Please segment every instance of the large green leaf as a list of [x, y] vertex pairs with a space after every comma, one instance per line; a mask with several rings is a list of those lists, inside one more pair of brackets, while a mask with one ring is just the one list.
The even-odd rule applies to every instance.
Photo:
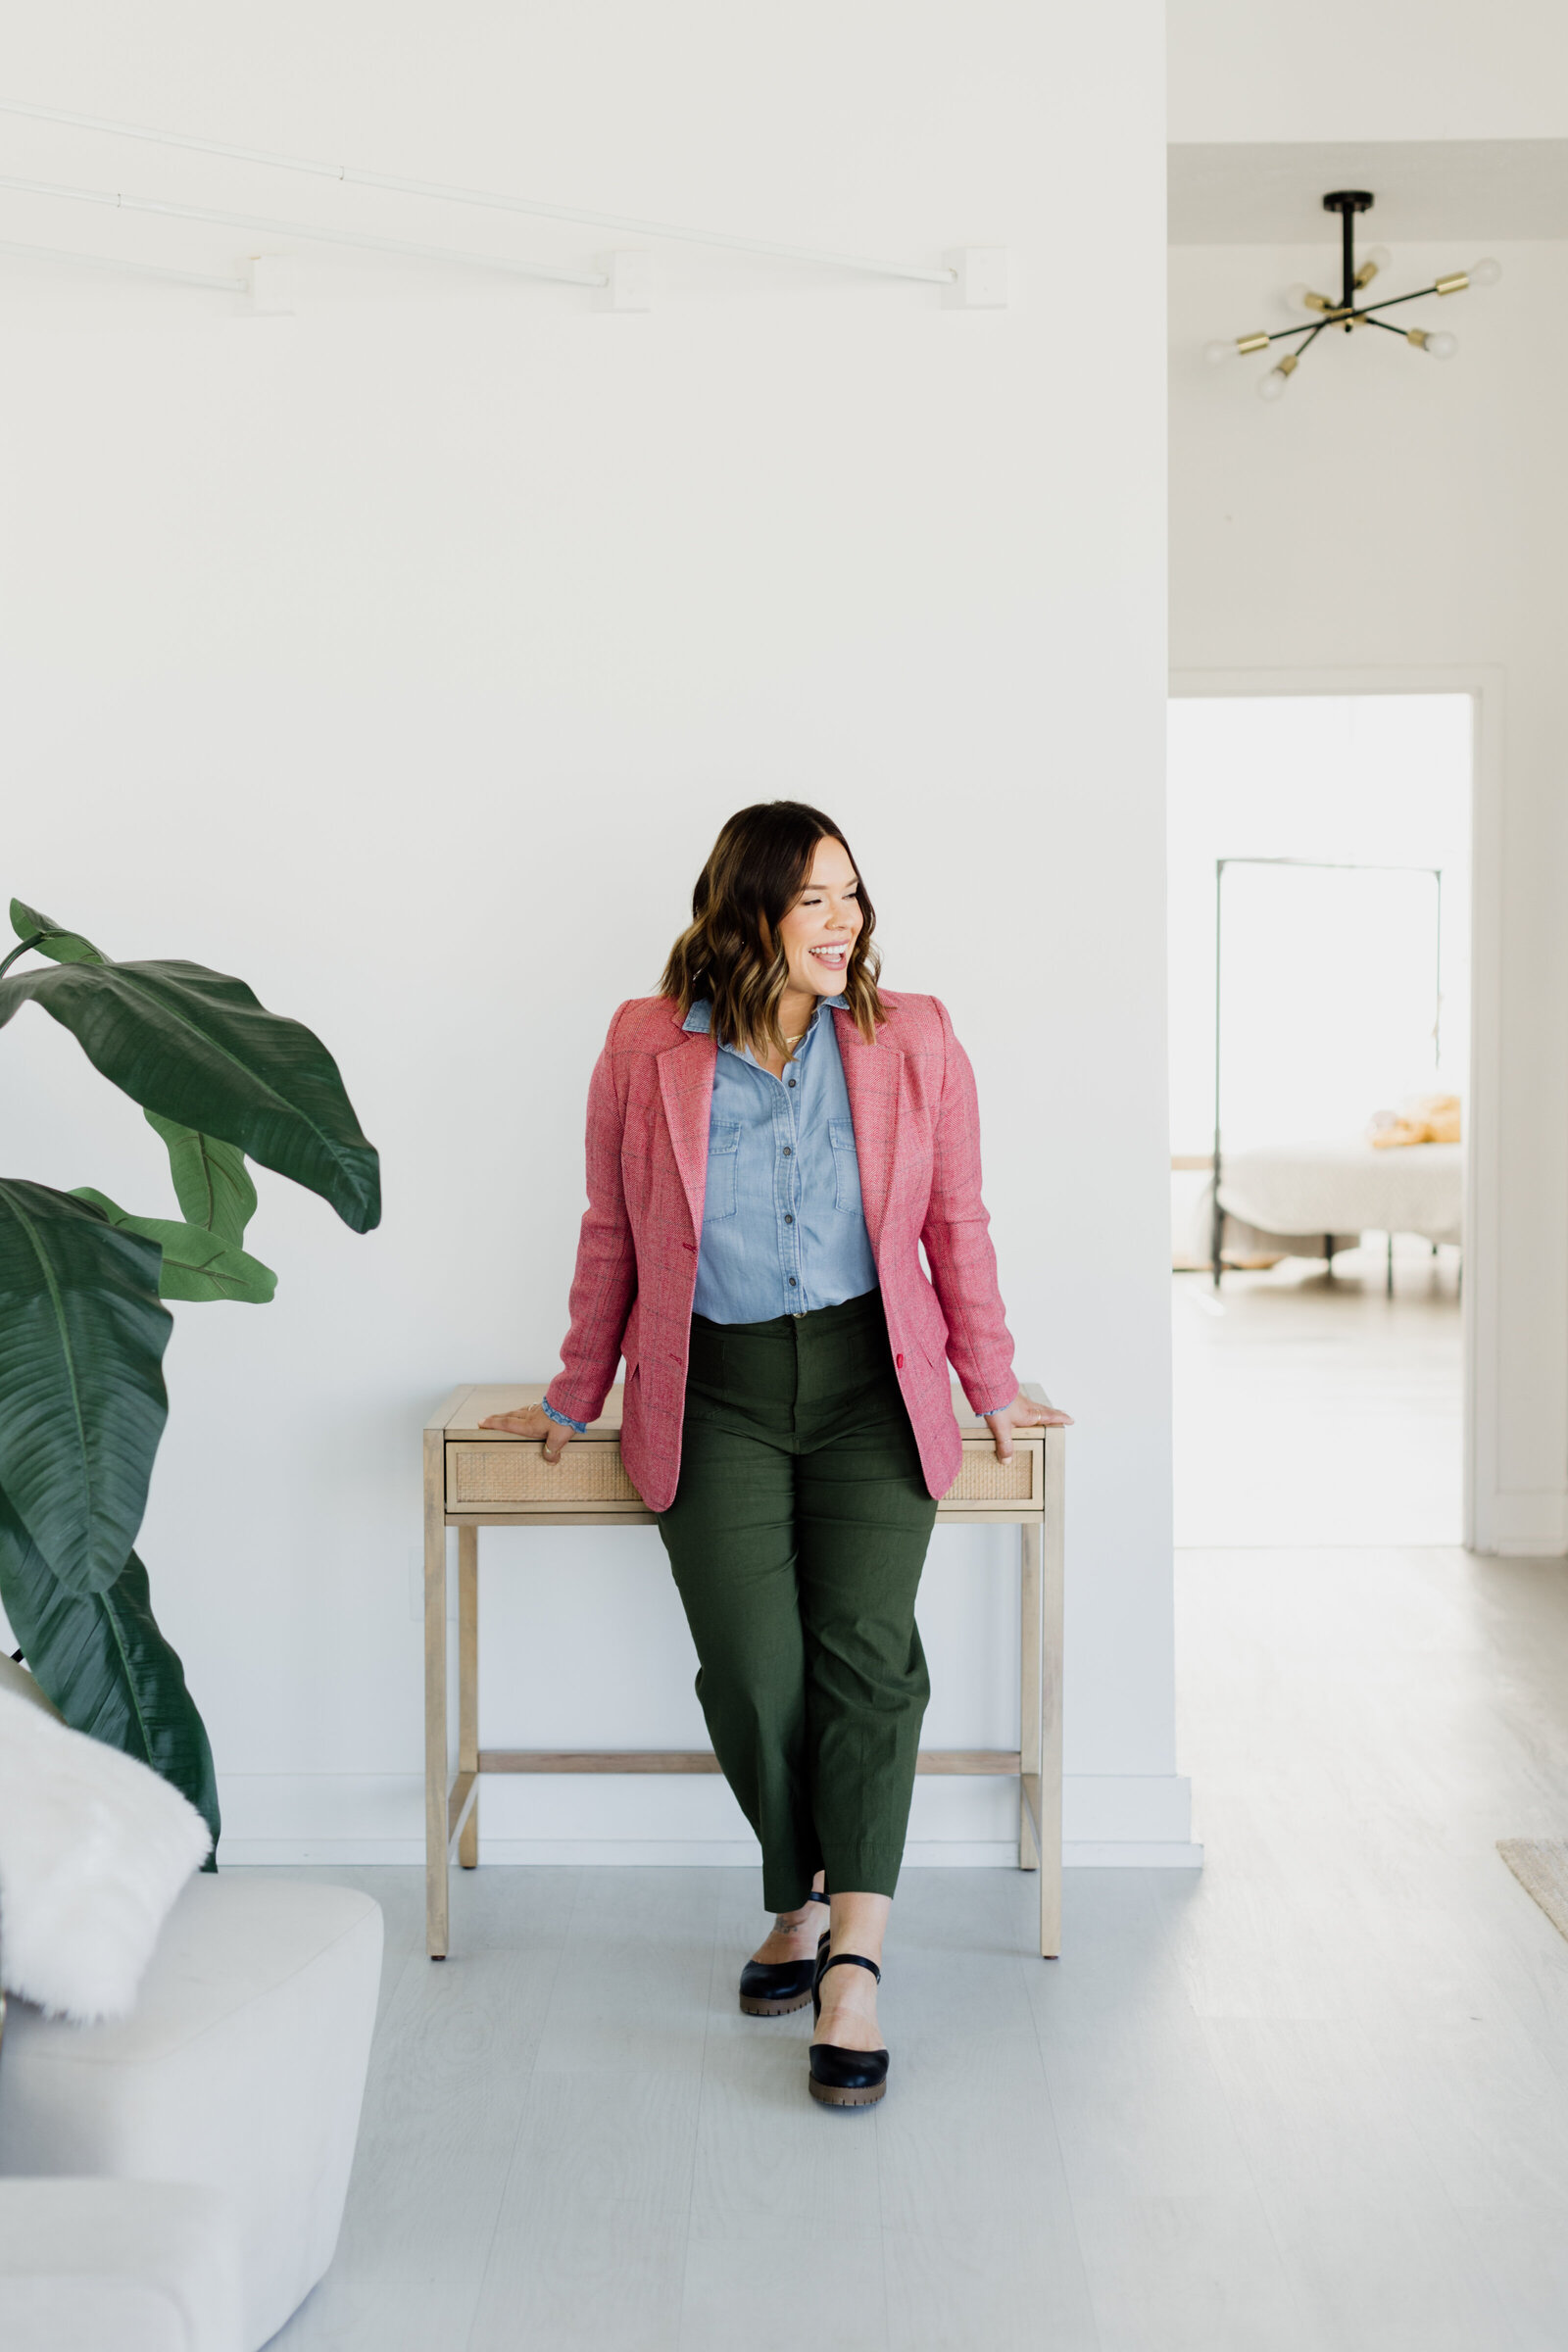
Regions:
[[257, 1206], [257, 1194], [242, 1153], [233, 1146], [149, 1111], [143, 1114], [167, 1145], [176, 1199], [186, 1220], [237, 1245], [243, 1241], [245, 1230]]
[[275, 1292], [277, 1275], [259, 1260], [201, 1226], [171, 1220], [133, 1216], [94, 1188], [77, 1187], [72, 1196], [98, 1209], [115, 1229], [133, 1233], [160, 1246], [159, 1296], [166, 1299], [200, 1302], [223, 1299], [254, 1303], [269, 1303]]
[[89, 1594], [73, 1593], [60, 1584], [4, 1495], [0, 1494], [0, 1601], [36, 1681], [72, 1726], [148, 1764], [181, 1790], [206, 1818], [216, 1842], [220, 1828], [213, 1755], [205, 1727], [187, 1689], [179, 1657], [160, 1632], [151, 1608], [146, 1571], [133, 1551], [108, 1589]]
[[82, 936], [66, 929], [52, 918], [14, 898], [10, 905], [10, 915], [17, 938], [26, 940], [32, 949], [58, 962], [103, 962], [101, 953]]
[[325, 1198], [355, 1232], [373, 1228], [380, 1216], [378, 1155], [361, 1131], [334, 1061], [318, 1039], [302, 1025], [268, 1011], [245, 983], [186, 961], [62, 963], [0, 980], [0, 1026], [30, 999], [74, 1035], [98, 1069], [147, 1109], [226, 1142]]
[[139, 1235], [115, 1230], [99, 1212], [69, 1196], [29, 1182], [0, 1179], [0, 1484], [62, 1583], [74, 1592], [102, 1591], [118, 1576], [141, 1524], [153, 1462], [168, 1411], [161, 1366], [172, 1320], [157, 1297], [159, 1250]]

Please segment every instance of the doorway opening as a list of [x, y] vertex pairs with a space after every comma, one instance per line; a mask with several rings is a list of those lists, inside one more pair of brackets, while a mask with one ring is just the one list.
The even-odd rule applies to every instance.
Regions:
[[1457, 1544], [1465, 1540], [1464, 1253], [1471, 1007], [1470, 948], [1474, 706], [1469, 693], [1183, 696], [1169, 710], [1169, 958], [1173, 1330], [1176, 1381], [1176, 1543], [1184, 1546]]

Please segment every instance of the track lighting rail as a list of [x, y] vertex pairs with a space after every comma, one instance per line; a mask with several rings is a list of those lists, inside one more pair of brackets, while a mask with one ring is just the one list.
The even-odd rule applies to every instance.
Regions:
[[0, 190], [157, 216], [220, 224], [282, 239], [302, 238], [343, 247], [364, 249], [449, 265], [458, 265], [595, 289], [605, 289], [611, 282], [606, 274], [500, 255], [476, 253], [371, 234], [346, 227], [325, 227], [58, 183], [0, 175]]
[[[315, 160], [70, 111], [0, 99], [0, 113], [228, 159], [276, 171], [333, 179], [343, 183], [627, 233], [823, 266], [875, 277], [910, 280], [951, 288], [960, 280], [960, 270], [947, 263], [936, 267], [741, 236], [704, 228], [657, 221]], [[491, 257], [439, 255], [434, 258], [482, 260], [487, 265], [578, 284], [603, 286], [603, 277], [497, 262]], [[311, 235], [344, 244], [381, 244], [383, 249], [416, 252], [418, 248], [290, 225], [287, 233]], [[197, 213], [187, 216], [246, 225], [240, 217], [214, 213]], [[977, 307], [997, 307], [989, 300]]]
[[251, 281], [244, 276], [224, 277], [160, 267], [136, 260], [0, 239], [0, 254], [53, 262], [60, 262], [211, 291], [243, 294], [250, 292]]

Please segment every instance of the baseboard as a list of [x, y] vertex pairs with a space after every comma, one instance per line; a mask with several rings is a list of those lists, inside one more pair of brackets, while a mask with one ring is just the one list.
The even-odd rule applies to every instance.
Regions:
[[[543, 1840], [480, 1838], [480, 1866], [758, 1867], [760, 1849], [744, 1840]], [[336, 1839], [305, 1840], [225, 1838], [220, 1852], [225, 1868], [260, 1867], [423, 1865], [423, 1844], [412, 1839]], [[1063, 1868], [1202, 1869], [1203, 1849], [1200, 1843], [1063, 1842]], [[1017, 1845], [1002, 1840], [910, 1841], [904, 1857], [908, 1868], [1017, 1868]]]
[[1477, 1501], [1476, 1543], [1479, 1549], [1504, 1556], [1561, 1557], [1568, 1552], [1568, 1494], [1559, 1490], [1499, 1492]]
[[1188, 1841], [1152, 1842], [1103, 1841], [1063, 1841], [1063, 1868], [1115, 1868], [1202, 1870], [1205, 1861], [1203, 1844]]
[[[480, 1853], [491, 1864], [753, 1867], [760, 1857], [729, 1791], [717, 1777], [561, 1776], [486, 1779], [482, 1798]], [[229, 1865], [405, 1864], [423, 1862], [422, 1784], [417, 1775], [225, 1775], [219, 1785], [224, 1822], [219, 1860]], [[1190, 1784], [1179, 1776], [1069, 1775], [1063, 1790], [1064, 1865], [1071, 1867], [1200, 1868], [1202, 1849], [1191, 1842]], [[917, 1783], [906, 1859], [911, 1867], [1015, 1867], [1016, 1783], [932, 1777]]]

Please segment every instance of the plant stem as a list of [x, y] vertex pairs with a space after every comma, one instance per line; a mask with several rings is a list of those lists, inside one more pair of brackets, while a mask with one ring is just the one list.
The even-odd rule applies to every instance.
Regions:
[[38, 946], [46, 934], [41, 932], [22, 941], [0, 963], [0, 979], [20, 956]]

